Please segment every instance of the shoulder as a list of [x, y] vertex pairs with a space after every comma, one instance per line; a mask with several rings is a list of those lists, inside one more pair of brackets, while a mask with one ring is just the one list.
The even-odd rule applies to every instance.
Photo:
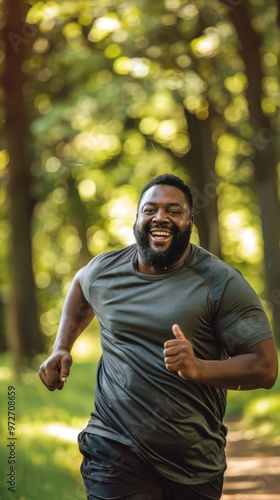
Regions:
[[192, 244], [192, 253], [188, 263], [189, 267], [195, 272], [201, 275], [205, 280], [218, 281], [222, 281], [228, 278], [233, 277], [244, 279], [241, 273], [235, 268], [225, 262], [213, 254], [201, 247]]
[[93, 258], [89, 262], [84, 268], [84, 274], [93, 273], [93, 272], [98, 274], [100, 270], [105, 271], [107, 269], [131, 260], [136, 251], [136, 243], [123, 249], [110, 251], [100, 254]]
[[257, 295], [249, 283], [244, 277], [239, 270], [233, 267], [201, 247], [194, 246], [193, 253], [193, 258], [190, 262], [190, 269], [200, 277], [200, 278], [208, 288], [211, 296], [215, 303], [218, 304], [222, 298], [226, 299], [227, 298], [238, 302], [246, 297], [246, 302], [249, 300], [255, 302], [259, 302]]
[[80, 279], [80, 285], [83, 293], [87, 301], [90, 302], [90, 288], [92, 283], [99, 277], [104, 274], [108, 273], [112, 269], [120, 266], [127, 262], [131, 261], [136, 251], [136, 244], [130, 246], [123, 249], [119, 250], [110, 251], [102, 253], [90, 260], [88, 264], [82, 268], [79, 275]]

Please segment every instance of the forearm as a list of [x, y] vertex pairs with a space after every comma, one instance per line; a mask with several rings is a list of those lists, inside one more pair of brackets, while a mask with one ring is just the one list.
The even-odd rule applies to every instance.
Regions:
[[270, 338], [257, 343], [241, 353], [226, 360], [206, 360], [196, 357], [191, 343], [186, 338], [179, 326], [176, 323], [172, 328], [175, 338], [164, 343], [164, 360], [167, 370], [173, 372], [177, 371], [181, 378], [216, 387], [226, 389], [244, 389], [271, 388], [274, 384], [276, 380], [278, 372], [278, 357], [274, 339]]
[[252, 353], [248, 354], [244, 354], [222, 361], [208, 360], [210, 361], [199, 360], [200, 369], [197, 373], [196, 381], [201, 383], [220, 388], [237, 390], [241, 390], [263, 388], [270, 385], [270, 370], [260, 365], [256, 356]]
[[70, 353], [75, 342], [82, 332], [83, 332], [87, 325], [84, 321], [80, 321], [78, 317], [74, 322], [73, 319], [65, 316], [62, 314], [58, 330], [55, 341], [53, 345], [52, 351], [63, 350], [68, 350]]
[[239, 390], [247, 390], [261, 388], [270, 388], [274, 385], [277, 375], [278, 362], [277, 359], [277, 353], [273, 345], [273, 338], [252, 347], [252, 352], [246, 352], [228, 359], [219, 361], [213, 360], [198, 360], [199, 368], [197, 372], [197, 380], [198, 382], [221, 388]]
[[72, 362], [71, 350], [75, 341], [82, 332], [88, 325], [94, 317], [94, 313], [90, 305], [85, 298], [80, 284], [80, 280], [83, 270], [80, 270], [73, 279], [71, 286], [65, 300], [60, 321], [57, 335], [53, 347], [53, 352], [41, 365], [39, 369], [39, 376], [43, 383], [50, 391], [63, 389], [65, 383], [69, 375]]

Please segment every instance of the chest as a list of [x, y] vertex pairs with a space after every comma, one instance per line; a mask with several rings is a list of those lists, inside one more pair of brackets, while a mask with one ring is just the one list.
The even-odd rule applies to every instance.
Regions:
[[95, 280], [90, 287], [91, 303], [102, 328], [118, 339], [142, 342], [148, 341], [162, 346], [165, 341], [173, 337], [171, 328], [174, 323], [178, 323], [195, 347], [200, 350], [202, 345], [207, 349], [208, 343], [213, 344], [217, 341], [213, 331], [213, 308], [208, 289], [202, 280], [186, 272], [166, 279], [152, 281], [140, 279], [134, 276], [126, 275], [110, 276], [104, 275]]

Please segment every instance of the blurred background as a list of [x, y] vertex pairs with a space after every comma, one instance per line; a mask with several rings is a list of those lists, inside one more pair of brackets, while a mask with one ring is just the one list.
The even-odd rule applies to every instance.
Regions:
[[[96, 0], [35, 1], [0, 0], [0, 77], [0, 359], [1, 401], [0, 420], [2, 439], [0, 458], [5, 473], [0, 485], [0, 498], [22, 500], [49, 499], [84, 499], [84, 492], [79, 475], [79, 457], [75, 437], [87, 422], [92, 405], [95, 370], [100, 353], [97, 325], [93, 324], [75, 345], [72, 373], [63, 392], [49, 393], [40, 382], [37, 375], [39, 365], [50, 351], [56, 332], [66, 292], [76, 271], [100, 252], [120, 248], [134, 242], [132, 229], [140, 190], [153, 176], [168, 172], [178, 175], [193, 189], [195, 208], [195, 227], [192, 240], [240, 270], [257, 292], [270, 319], [278, 346], [280, 341], [280, 205], [279, 201], [280, 149], [280, 8], [278, 0], [167, 0], [159, 2], [144, 0]], [[279, 385], [270, 392], [230, 393], [227, 416], [249, 432], [250, 439], [257, 435], [273, 445], [279, 445]], [[17, 492], [9, 491], [6, 475], [10, 472], [7, 423], [8, 387], [16, 387]]]

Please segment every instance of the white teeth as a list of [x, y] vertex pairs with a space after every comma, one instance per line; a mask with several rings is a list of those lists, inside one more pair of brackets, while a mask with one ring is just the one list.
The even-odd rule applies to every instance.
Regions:
[[169, 232], [161, 231], [153, 231], [152, 234], [154, 236], [169, 236], [170, 234]]

